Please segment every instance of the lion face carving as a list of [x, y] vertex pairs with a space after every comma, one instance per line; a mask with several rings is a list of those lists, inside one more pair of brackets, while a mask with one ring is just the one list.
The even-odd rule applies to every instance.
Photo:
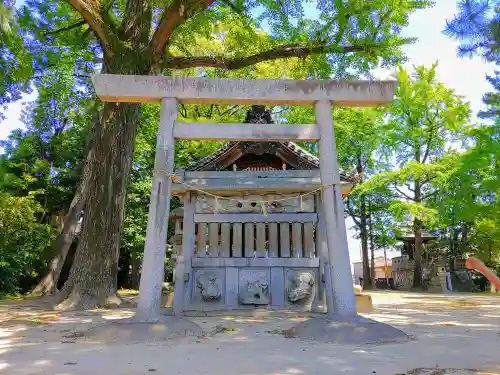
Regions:
[[247, 281], [246, 289], [241, 297], [241, 304], [249, 304], [262, 305], [269, 304], [268, 290], [269, 286], [268, 281], [264, 279], [261, 279], [253, 281]]
[[206, 301], [217, 300], [221, 299], [221, 292], [219, 287], [216, 281], [216, 276], [212, 274], [201, 274], [197, 279], [197, 286], [200, 290], [201, 298]]
[[310, 297], [313, 291], [313, 286], [315, 282], [313, 274], [308, 273], [296, 274], [291, 281], [291, 288], [287, 295], [289, 302], [297, 302], [304, 299]]

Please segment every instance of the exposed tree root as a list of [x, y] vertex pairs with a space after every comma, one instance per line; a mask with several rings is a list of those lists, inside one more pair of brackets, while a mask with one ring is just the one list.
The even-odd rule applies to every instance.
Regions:
[[99, 308], [116, 308], [121, 306], [124, 301], [122, 299], [119, 295], [115, 293], [105, 296], [99, 296], [95, 294], [83, 293], [76, 288], [71, 292], [54, 307], [55, 310], [60, 311], [89, 310]]

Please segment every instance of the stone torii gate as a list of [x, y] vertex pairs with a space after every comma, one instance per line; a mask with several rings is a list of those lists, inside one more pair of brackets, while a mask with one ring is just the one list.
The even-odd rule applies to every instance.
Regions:
[[[102, 101], [123, 102], [161, 102], [160, 126], [157, 141], [152, 193], [150, 203], [144, 257], [137, 316], [140, 321], [147, 322], [157, 321], [160, 316], [160, 306], [172, 182], [170, 177], [173, 173], [175, 139], [271, 141], [319, 141], [320, 178], [323, 190], [319, 221], [326, 233], [326, 246], [328, 250], [328, 262], [325, 266], [326, 275], [331, 274], [327, 288], [328, 314], [346, 317], [356, 316], [356, 309], [340, 185], [340, 179], [331, 106], [373, 106], [389, 103], [393, 98], [396, 87], [396, 81], [321, 81], [220, 79], [118, 75], [93, 75], [93, 83], [97, 94]], [[316, 124], [239, 124], [185, 123], [177, 122], [178, 102], [193, 104], [246, 104], [315, 106]], [[184, 250], [180, 257], [195, 244], [186, 240], [183, 245]], [[179, 284], [183, 282], [184, 273], [177, 274]], [[182, 311], [174, 303], [174, 313]]]

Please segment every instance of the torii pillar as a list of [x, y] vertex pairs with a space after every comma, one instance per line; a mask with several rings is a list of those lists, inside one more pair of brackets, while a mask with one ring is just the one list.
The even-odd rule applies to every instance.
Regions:
[[315, 104], [316, 121], [320, 129], [321, 137], [319, 144], [320, 175], [323, 188], [321, 204], [328, 247], [328, 264], [331, 281], [331, 286], [333, 297], [333, 303], [334, 311], [328, 311], [328, 315], [356, 315], [356, 302], [353, 290], [353, 283], [344, 214], [344, 209], [340, 184], [340, 178], [332, 112], [332, 102], [323, 100]]

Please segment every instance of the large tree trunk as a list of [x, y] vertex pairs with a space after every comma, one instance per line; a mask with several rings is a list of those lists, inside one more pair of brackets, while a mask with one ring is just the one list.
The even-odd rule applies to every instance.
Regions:
[[119, 268], [117, 278], [117, 287], [120, 289], [130, 289], [130, 279], [131, 259], [131, 255], [129, 251], [123, 251], [123, 248], [120, 253], [119, 262]]
[[57, 284], [70, 247], [72, 243], [78, 224], [78, 220], [83, 207], [83, 200], [79, 194], [76, 194], [71, 205], [72, 206], [69, 211], [64, 220], [64, 224], [62, 232], [58, 236], [55, 246], [54, 246], [56, 253], [50, 264], [49, 270], [45, 277], [41, 280], [31, 293], [34, 296], [41, 296], [55, 293], [57, 290]]
[[[413, 283], [413, 288], [418, 289], [422, 289], [422, 238], [421, 233], [422, 235], [423, 222], [416, 216], [413, 222], [414, 238], [414, 259], [415, 265]], [[414, 202], [418, 204], [422, 203], [422, 181], [417, 178], [414, 181]], [[414, 145], [414, 157], [416, 162], [419, 163], [422, 161], [421, 149], [421, 145], [417, 139]], [[426, 156], [424, 156], [424, 164], [425, 162]]]
[[92, 126], [84, 155], [85, 162], [79, 184], [63, 222], [63, 226], [54, 246], [55, 256], [51, 261], [48, 273], [39, 283], [32, 292], [31, 295], [38, 296], [52, 294], [56, 292], [59, 279], [62, 270], [70, 247], [71, 247], [78, 226], [78, 222], [81, 213], [84, 208], [90, 180], [92, 164], [90, 161], [89, 156], [95, 153], [94, 149], [97, 145], [101, 127], [99, 121], [98, 108], [96, 106], [92, 121]]
[[131, 289], [139, 289], [140, 275], [140, 271], [141, 261], [134, 252], [132, 255], [131, 276]]
[[413, 223], [414, 231], [414, 241], [415, 239], [414, 248], [414, 260], [415, 264], [413, 284], [413, 288], [418, 289], [422, 289], [422, 228], [422, 221], [418, 220], [419, 219], [414, 219], [414, 225]]
[[[413, 223], [414, 237], [414, 260], [415, 264], [413, 284], [413, 288], [418, 289], [422, 289], [422, 254], [423, 250], [422, 241], [422, 231], [423, 223], [419, 218], [415, 218]], [[416, 203], [421, 203], [421, 182], [417, 179], [414, 184], [414, 197]]]
[[83, 224], [73, 265], [68, 279], [58, 296], [59, 302], [58, 309], [86, 309], [113, 304], [118, 304], [120, 301], [116, 294], [117, 288], [117, 275], [119, 255], [119, 243], [123, 225], [124, 206], [131, 167], [136, 134], [140, 111], [140, 104], [112, 103], [105, 103], [100, 121], [100, 134], [95, 145], [87, 156], [87, 161], [90, 166], [90, 173]]
[[371, 274], [369, 261], [368, 244], [368, 236], [367, 219], [366, 196], [361, 194], [360, 199], [360, 217], [359, 224], [361, 241], [363, 269], [363, 289], [373, 289], [373, 284]]
[[371, 262], [371, 268], [370, 266], [371, 274], [372, 284], [374, 288], [375, 288], [377, 277], [376, 278], [375, 258], [375, 249], [373, 235], [371, 228], [371, 223], [370, 225], [370, 234], [369, 238], [370, 242]]
[[369, 201], [368, 203], [368, 231], [370, 248], [371, 258], [371, 268], [370, 266], [372, 285], [375, 289], [376, 281], [375, 258], [375, 247], [373, 235], [373, 229], [371, 206]]

